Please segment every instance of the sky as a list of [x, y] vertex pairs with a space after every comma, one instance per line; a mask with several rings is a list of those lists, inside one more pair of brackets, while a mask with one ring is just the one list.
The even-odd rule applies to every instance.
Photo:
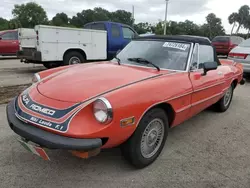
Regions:
[[[80, 12], [84, 9], [91, 9], [95, 7], [101, 7], [106, 9], [110, 11], [114, 11], [118, 9], [123, 9], [132, 12], [132, 6], [134, 6], [135, 16], [135, 22], [146, 22], [155, 23], [159, 21], [159, 19], [164, 20], [165, 16], [165, 0], [32, 0], [41, 5], [46, 11], [50, 19], [57, 13], [64, 12], [71, 16], [75, 15], [78, 12]], [[178, 21], [184, 21], [188, 19], [198, 24], [204, 24], [206, 15], [213, 12], [218, 17], [222, 19], [222, 23], [226, 31], [226, 33], [230, 33], [232, 26], [228, 22], [228, 16], [233, 12], [237, 12], [240, 7], [245, 4], [250, 6], [250, 0], [169, 0], [168, 9], [168, 13], [167, 20]], [[31, 0], [0, 0], [0, 16], [8, 19], [12, 18], [11, 10], [12, 10], [15, 4], [27, 3]], [[246, 31], [244, 28], [239, 31], [245, 33]]]

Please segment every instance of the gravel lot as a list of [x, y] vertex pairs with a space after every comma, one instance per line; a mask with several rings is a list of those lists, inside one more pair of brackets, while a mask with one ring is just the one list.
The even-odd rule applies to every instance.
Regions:
[[[122, 157], [119, 149], [106, 150], [96, 157], [86, 160], [80, 159], [73, 157], [70, 153], [56, 150], [48, 152], [52, 161], [47, 162], [29, 153], [19, 145], [19, 143], [15, 140], [16, 136], [7, 125], [5, 110], [6, 105], [0, 105], [0, 188], [18, 188], [49, 187], [53, 188], [70, 187], [78, 188], [89, 187], [93, 188], [106, 187], [110, 188], [117, 187], [157, 187], [204, 188], [219, 188], [217, 187], [229, 188], [233, 187], [238, 188], [250, 188], [250, 121], [249, 117], [250, 101], [250, 84], [249, 82], [244, 86], [240, 86], [236, 89], [233, 101], [229, 110], [223, 114], [215, 113], [211, 111], [205, 111], [181, 125], [170, 130], [169, 136], [162, 154], [156, 162], [147, 168], [140, 170], [133, 169]], [[20, 75], [19, 79], [28, 80], [32, 73], [40, 69], [29, 65], [24, 66], [20, 63], [22, 71], [18, 72], [21, 68], [9, 69], [7, 68], [12, 75], [4, 77], [0, 69], [0, 81], [13, 80], [16, 74]]]
[[37, 72], [46, 69], [42, 66], [44, 65], [27, 64], [21, 63], [20, 60], [14, 59], [1, 59], [0, 57], [0, 86], [8, 86], [24, 84], [30, 83], [32, 78], [33, 74]]

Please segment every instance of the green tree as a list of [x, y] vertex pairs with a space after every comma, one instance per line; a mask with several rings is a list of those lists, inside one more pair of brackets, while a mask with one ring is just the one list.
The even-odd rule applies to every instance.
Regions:
[[16, 29], [22, 27], [22, 26], [19, 20], [15, 19], [11, 19], [8, 23], [8, 28], [11, 29]]
[[244, 5], [239, 9], [237, 18], [238, 26], [237, 31], [236, 29], [236, 34], [238, 33], [240, 29], [244, 24], [245, 23], [247, 18], [248, 18], [250, 10], [250, 7], [248, 5]]
[[0, 17], [0, 31], [8, 29], [8, 20], [5, 19]]
[[92, 10], [90, 9], [84, 10], [80, 13], [78, 13], [70, 19], [70, 24], [75, 26], [78, 27], [82, 27], [87, 23], [97, 21], [109, 21], [118, 22], [130, 25], [134, 25], [133, 24], [132, 14], [131, 13], [124, 10], [118, 10], [114, 12], [110, 12], [107, 10], [100, 7], [97, 7]]
[[207, 15], [206, 19], [207, 23], [202, 26], [204, 31], [209, 31], [207, 32], [209, 33], [204, 35], [208, 37], [211, 39], [215, 37], [216, 36], [221, 35], [225, 35], [225, 30], [222, 25], [221, 19], [216, 17], [217, 16], [213, 13], [211, 13]]
[[130, 12], [123, 10], [118, 10], [116, 11], [111, 13], [111, 20], [115, 22], [118, 22], [132, 26], [134, 22], [134, 20], [133, 20], [131, 12]]
[[186, 22], [180, 22], [178, 23], [179, 33], [177, 34], [190, 35], [199, 35], [201, 34], [200, 29], [200, 27], [196, 24], [193, 22], [189, 20], [184, 21]]
[[[154, 31], [155, 34], [159, 35], [163, 35], [164, 33], [164, 22], [160, 20], [159, 21], [156, 25]], [[167, 30], [168, 32], [168, 29]]]
[[51, 21], [51, 25], [60, 26], [68, 26], [69, 24], [69, 19], [68, 15], [62, 12], [63, 13], [58, 13], [53, 17]]
[[42, 24], [48, 24], [48, 19], [47, 15], [45, 11], [41, 6], [36, 3], [32, 2], [28, 2], [30, 3], [18, 5], [14, 5], [14, 10], [13, 8], [12, 13], [14, 17], [14, 19], [18, 20], [22, 26], [23, 27], [29, 28], [33, 28], [35, 25]]
[[143, 34], [149, 32], [153, 32], [154, 30], [154, 26], [150, 24], [147, 22], [146, 23], [142, 23], [134, 24], [134, 28], [137, 32], [139, 34]]
[[233, 23], [233, 26], [231, 30], [231, 36], [233, 33], [233, 31], [236, 25], [237, 21], [238, 19], [239, 21], [238, 16], [239, 16], [238, 13], [235, 12], [231, 14], [228, 18], [229, 24], [232, 25]]

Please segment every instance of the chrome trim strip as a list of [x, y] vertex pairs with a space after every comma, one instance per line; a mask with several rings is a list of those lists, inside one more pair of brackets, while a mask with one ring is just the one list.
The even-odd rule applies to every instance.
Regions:
[[192, 106], [193, 105], [188, 105], [176, 111], [176, 113], [179, 113], [191, 108]]
[[223, 94], [223, 92], [221, 92], [212, 96], [199, 101], [194, 103], [192, 103], [192, 107], [207, 101], [216, 97]]
[[193, 57], [194, 43], [191, 43], [191, 47], [190, 47], [188, 59], [187, 63], [186, 70], [185, 72], [189, 72], [190, 68], [190, 65]]
[[162, 103], [177, 99], [178, 98], [180, 98], [188, 95], [194, 92], [189, 92], [182, 95], [178, 95], [180, 96], [175, 97], [165, 100], [155, 103], [151, 105], [146, 109], [138, 120], [136, 126], [137, 127], [142, 118], [151, 107], [152, 109], [152, 107]]
[[162, 102], [164, 102], [171, 101], [185, 96], [192, 94], [194, 92], [189, 92], [187, 93], [186, 93], [182, 95], [177, 96], [166, 100]]
[[222, 82], [208, 86], [200, 89], [194, 90], [194, 93], [200, 91], [213, 87], [224, 84], [226, 82], [224, 81]]
[[226, 88], [225, 88], [221, 91], [223, 92], [227, 91], [230, 87]]

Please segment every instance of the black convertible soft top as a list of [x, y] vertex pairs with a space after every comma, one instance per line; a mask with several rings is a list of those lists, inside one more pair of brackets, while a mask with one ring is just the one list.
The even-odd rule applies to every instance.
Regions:
[[170, 40], [181, 41], [185, 42], [198, 43], [202, 45], [211, 45], [211, 41], [207, 38], [205, 37], [186, 35], [154, 35], [150, 36], [144, 36], [136, 38], [134, 39], [137, 40], [143, 40], [147, 39], [152, 40]]

